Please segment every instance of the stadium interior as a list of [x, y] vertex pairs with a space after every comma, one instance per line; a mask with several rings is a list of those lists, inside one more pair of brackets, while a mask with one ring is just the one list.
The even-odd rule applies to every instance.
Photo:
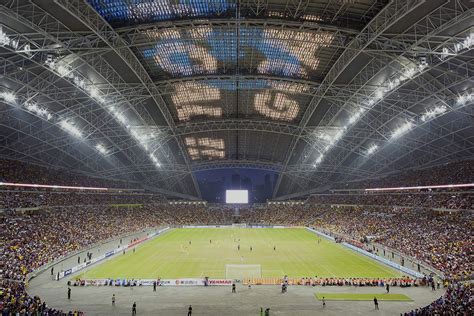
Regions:
[[64, 315], [406, 315], [474, 315], [474, 304], [474, 5], [473, 0], [0, 0], [0, 310], [3, 316]]

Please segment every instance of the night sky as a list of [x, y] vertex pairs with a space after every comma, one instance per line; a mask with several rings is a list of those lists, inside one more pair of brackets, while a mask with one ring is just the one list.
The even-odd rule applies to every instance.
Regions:
[[263, 170], [251, 169], [221, 169], [219, 170], [213, 170], [197, 172], [196, 176], [201, 192], [203, 200], [213, 203], [225, 203], [225, 190], [230, 189], [245, 189], [249, 191], [249, 203], [264, 203], [271, 198], [278, 174], [275, 172]]

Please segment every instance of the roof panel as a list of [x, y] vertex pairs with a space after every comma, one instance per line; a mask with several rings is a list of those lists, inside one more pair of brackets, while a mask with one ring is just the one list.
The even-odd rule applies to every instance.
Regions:
[[164, 97], [165, 100], [174, 116], [176, 122], [182, 122], [203, 119], [234, 118], [252, 118], [291, 122], [297, 121], [304, 111], [311, 99], [308, 86], [303, 84], [287, 82], [281, 82], [263, 79], [247, 80], [240, 81], [235, 79], [224, 80], [179, 81], [171, 84], [172, 88]]
[[317, 80], [322, 78], [325, 70], [337, 54], [341, 41], [347, 41], [345, 35], [335, 34], [334, 32], [285, 29], [274, 27], [262, 27], [242, 25], [238, 27], [210, 26], [206, 25], [192, 28], [173, 28], [144, 30], [140, 35], [134, 34], [135, 52], [146, 66], [150, 74], [155, 80], [212, 74], [247, 74], [251, 73], [284, 77]]
[[389, 0], [362, 0], [354, 1], [350, 0], [336, 1], [312, 0], [292, 1], [275, 0], [257, 1], [243, 0], [239, 1], [233, 0], [113, 0], [87, 0], [91, 6], [113, 26], [135, 25], [160, 21], [176, 20], [194, 18], [233, 17], [255, 17], [280, 18], [310, 21], [316, 21], [341, 25], [354, 25], [361, 27], [368, 21], [386, 4]]

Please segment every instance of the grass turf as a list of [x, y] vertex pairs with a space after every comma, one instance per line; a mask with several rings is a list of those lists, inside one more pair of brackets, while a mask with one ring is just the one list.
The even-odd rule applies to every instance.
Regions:
[[323, 296], [327, 301], [372, 301], [375, 297], [380, 301], [413, 301], [411, 298], [403, 294], [366, 294], [344, 293], [316, 293], [315, 295], [318, 300], [322, 300]]
[[[292, 277], [376, 277], [387, 278], [400, 276], [399, 272], [333, 242], [318, 237], [313, 233], [301, 228], [289, 229], [244, 229], [195, 228], [191, 229], [174, 229], [137, 247], [136, 252], [128, 250], [125, 255], [119, 254], [114, 258], [90, 269], [82, 273], [79, 277], [91, 279], [112, 278], [158, 278], [193, 278], [207, 276], [213, 278], [225, 278], [226, 264], [261, 264], [262, 277], [281, 277], [285, 275]], [[241, 251], [237, 250], [238, 240], [240, 240]], [[251, 245], [254, 251], [249, 251]], [[276, 245], [276, 252], [272, 249]]]

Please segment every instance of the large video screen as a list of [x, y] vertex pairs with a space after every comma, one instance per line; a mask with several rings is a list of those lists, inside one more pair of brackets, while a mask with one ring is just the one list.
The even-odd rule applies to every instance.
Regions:
[[248, 190], [226, 190], [226, 203], [229, 204], [248, 204]]

